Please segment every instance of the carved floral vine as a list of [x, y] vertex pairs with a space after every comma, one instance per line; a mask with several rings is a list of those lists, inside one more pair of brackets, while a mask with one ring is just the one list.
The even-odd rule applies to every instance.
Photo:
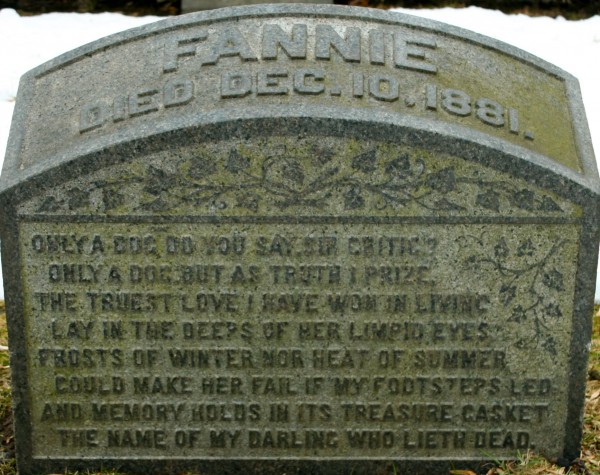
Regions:
[[[468, 209], [483, 209], [499, 213], [510, 207], [523, 210], [555, 213], [563, 210], [552, 198], [501, 180], [487, 180], [478, 175], [462, 176], [455, 166], [434, 170], [428, 168], [424, 160], [401, 153], [391, 160], [381, 158], [376, 147], [354, 155], [349, 161], [349, 166], [342, 167], [339, 161], [332, 160], [334, 152], [330, 150], [317, 150], [315, 159], [296, 157], [291, 154], [265, 155], [256, 166], [250, 157], [232, 147], [223, 160], [203, 152], [179, 162], [175, 170], [149, 163], [140, 173], [129, 172], [123, 176], [93, 182], [84, 190], [79, 187], [71, 187], [61, 198], [49, 197], [39, 206], [38, 212], [51, 212], [90, 208], [92, 193], [98, 193], [102, 211], [110, 211], [130, 203], [127, 188], [137, 184], [142, 189], [134, 208], [140, 211], [165, 212], [187, 205], [212, 211], [227, 208], [242, 208], [256, 212], [265, 201], [283, 210], [298, 207], [324, 209], [336, 200], [341, 200], [345, 210], [359, 210], [367, 207], [367, 202], [381, 210], [387, 207], [401, 208], [412, 205], [434, 212], [462, 212]], [[458, 196], [468, 190], [468, 196]]]
[[[507, 321], [522, 326], [528, 326], [529, 330], [515, 342], [515, 346], [520, 349], [542, 348], [554, 359], [557, 355], [556, 338], [552, 330], [552, 323], [564, 316], [559, 301], [559, 296], [565, 289], [563, 274], [552, 264], [553, 258], [565, 244], [565, 240], [559, 240], [553, 243], [549, 250], [545, 252], [533, 243], [530, 238], [521, 239], [516, 246], [509, 246], [505, 238], [501, 238], [494, 244], [492, 256], [488, 253], [471, 254], [465, 261], [466, 265], [476, 270], [486, 267], [499, 274], [498, 298], [508, 314]], [[470, 244], [463, 247], [473, 249], [472, 243], [484, 247], [482, 237], [469, 236]], [[512, 263], [517, 256], [518, 264]]]

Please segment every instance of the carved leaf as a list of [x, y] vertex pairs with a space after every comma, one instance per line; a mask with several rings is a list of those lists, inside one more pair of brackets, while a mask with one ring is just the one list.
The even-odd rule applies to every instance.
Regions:
[[73, 210], [88, 206], [89, 206], [90, 202], [90, 195], [89, 191], [85, 191], [80, 189], [76, 187], [71, 189], [67, 191], [67, 203], [70, 210]]
[[120, 206], [125, 203], [125, 198], [123, 194], [119, 193], [116, 189], [112, 188], [104, 188], [102, 191], [102, 200], [106, 211], [114, 209]]
[[534, 252], [535, 248], [531, 240], [532, 239], [526, 239], [528, 240], [522, 242], [517, 249], [517, 256], [521, 257], [526, 256], [532, 256]]
[[243, 208], [249, 209], [253, 211], [257, 211], [259, 206], [260, 197], [253, 193], [248, 193], [246, 194], [242, 194], [237, 197], [236, 205]]
[[412, 175], [411, 170], [410, 157], [406, 154], [402, 154], [397, 157], [386, 165], [385, 171], [389, 175], [400, 177], [404, 177], [410, 175]]
[[445, 198], [441, 198], [443, 199], [438, 200], [435, 202], [435, 206], [440, 210], [449, 211], [460, 211], [465, 209], [465, 208], [452, 202]]
[[337, 174], [339, 173], [339, 167], [335, 166], [334, 167], [330, 167], [325, 169], [314, 181], [309, 184], [309, 186], [314, 186], [323, 184], [325, 181], [333, 177]]
[[466, 260], [467, 263], [471, 264], [475, 264], [479, 261], [478, 260], [476, 255], [470, 255]]
[[544, 274], [542, 281], [545, 286], [552, 289], [559, 291], [564, 291], [563, 275], [555, 268], [549, 272]]
[[317, 164], [321, 166], [326, 164], [331, 161], [331, 160], [335, 155], [334, 151], [330, 148], [326, 147], [321, 147], [318, 145], [314, 145], [312, 148], [313, 155], [315, 160]]
[[526, 210], [530, 210], [530, 211], [534, 209], [534, 200], [535, 196], [534, 193], [527, 189], [523, 189], [514, 194], [511, 200], [514, 206], [518, 207], [518, 208]]
[[63, 202], [58, 200], [54, 197], [50, 196], [51, 197], [46, 198], [42, 204], [40, 206], [37, 211], [40, 212], [54, 212], [60, 210], [61, 207]]
[[248, 159], [244, 157], [236, 150], [232, 149], [229, 154], [225, 165], [225, 169], [230, 172], [235, 174], [248, 168], [250, 164]]
[[427, 176], [425, 181], [425, 185], [433, 189], [442, 193], [446, 193], [454, 190], [456, 181], [453, 167], [448, 167], [431, 174]]
[[305, 177], [304, 172], [300, 164], [297, 160], [291, 159], [284, 159], [281, 164], [281, 173], [283, 178], [295, 183], [295, 184], [302, 185], [304, 182]]
[[526, 349], [528, 346], [528, 342], [526, 339], [522, 338], [515, 343], [515, 347], [516, 347], [519, 349]]
[[188, 174], [192, 178], [197, 179], [201, 179], [210, 176], [215, 173], [216, 169], [216, 161], [208, 157], [204, 156], [194, 156], [190, 161], [190, 166]]
[[163, 199], [162, 198], [158, 198], [158, 199], [142, 205], [139, 208], [145, 211], [164, 211], [169, 209], [170, 207], [167, 202]]
[[548, 336], [542, 344], [542, 348], [543, 348], [553, 356], [557, 356], [556, 341], [553, 336]]
[[500, 208], [500, 203], [499, 194], [492, 190], [488, 190], [484, 192], [477, 195], [476, 200], [476, 204], [484, 208], [499, 212]]
[[352, 167], [365, 173], [369, 173], [373, 172], [376, 168], [376, 148], [366, 152], [358, 155], [353, 158], [352, 163]]
[[149, 166], [147, 172], [147, 178], [146, 185], [143, 190], [154, 195], [159, 195], [164, 191], [168, 191], [177, 186], [178, 180], [177, 175], [168, 173], [160, 169], [153, 166]]
[[503, 284], [499, 290], [500, 298], [502, 302], [505, 307], [509, 305], [516, 296], [516, 290], [517, 290], [516, 286]]
[[541, 203], [539, 207], [540, 210], [543, 211], [555, 212], [562, 211], [562, 209], [555, 201], [550, 198], [546, 196], [544, 196]]
[[363, 207], [365, 202], [361, 194], [361, 188], [357, 185], [352, 185], [344, 195], [345, 205], [345, 209], [350, 210], [355, 209], [359, 209]]
[[496, 258], [500, 259], [504, 259], [509, 256], [510, 251], [508, 247], [504, 238], [502, 238], [494, 247], [494, 254]]
[[527, 316], [526, 312], [521, 305], [517, 305], [512, 309], [512, 313], [510, 317], [509, 316], [509, 321], [513, 321], [519, 323], [526, 320]]
[[558, 318], [562, 317], [562, 312], [560, 308], [557, 304], [553, 303], [552, 303], [545, 306], [544, 311], [545, 316], [551, 318]]

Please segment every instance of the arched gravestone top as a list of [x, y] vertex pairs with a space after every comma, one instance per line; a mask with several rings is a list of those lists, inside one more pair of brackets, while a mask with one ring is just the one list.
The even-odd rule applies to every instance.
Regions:
[[577, 81], [560, 69], [505, 44], [454, 27], [389, 12], [328, 6], [273, 5], [219, 10], [164, 20], [88, 44], [27, 73], [22, 79], [0, 185], [2, 205], [2, 251], [11, 345], [18, 461], [22, 473], [111, 466], [146, 472], [191, 469], [220, 474], [252, 469], [259, 473], [368, 473], [405, 468], [410, 473], [447, 473], [448, 466], [478, 468], [488, 459], [508, 459], [527, 449], [570, 459], [578, 457], [598, 244], [598, 177]]
[[[22, 80], [20, 98], [3, 173], [4, 188], [43, 169], [104, 146], [180, 127], [239, 117], [240, 105], [249, 116], [270, 115], [268, 107], [289, 105], [295, 116], [314, 116], [311, 106], [318, 108], [322, 117], [342, 117], [344, 108], [348, 117], [360, 117], [360, 112], [376, 112], [381, 119], [412, 126], [419, 124], [451, 136], [464, 134], [464, 128], [483, 133], [483, 142], [491, 136], [552, 159], [586, 176], [593, 173], [592, 152], [576, 80], [564, 71], [514, 47], [462, 29], [423, 19], [380, 11], [316, 5], [276, 5], [220, 10], [173, 18], [111, 36], [69, 52], [27, 73]], [[307, 60], [311, 66], [336, 66], [324, 81], [324, 91], [297, 93], [292, 77], [279, 79], [287, 94], [255, 91], [241, 100], [225, 101], [220, 73], [232, 69], [225, 50], [223, 31], [233, 32], [239, 53], [234, 55], [250, 72], [271, 64], [276, 68], [283, 62], [295, 66]], [[488, 121], [475, 120], [475, 114], [464, 114], [458, 104], [457, 113], [435, 114], [423, 91], [412, 90], [429, 78], [436, 87], [457, 89], [460, 84], [472, 85], [471, 99], [488, 98], [513, 111], [500, 127], [490, 115]], [[406, 92], [386, 98], [383, 91], [373, 98], [368, 83], [359, 97], [355, 93], [358, 79], [350, 74], [369, 71], [382, 73], [393, 70]], [[169, 80], [190, 79], [186, 74], [202, 71], [203, 82], [195, 88], [193, 100], [164, 105]], [[282, 33], [275, 25], [298, 23], [296, 50], [288, 54], [273, 46]], [[338, 42], [347, 56], [328, 46], [334, 29], [360, 28], [360, 33], [350, 29], [347, 42]], [[96, 113], [95, 103], [106, 107], [103, 126], [94, 129], [94, 117], [81, 121], [80, 112]], [[121, 102], [133, 96], [140, 98], [136, 113], [128, 113]], [[400, 31], [396, 45], [386, 31]], [[148, 106], [142, 105], [144, 91], [160, 90], [147, 96]], [[111, 81], [103, 81], [100, 73], [111, 76]], [[270, 39], [264, 51], [262, 43], [264, 37]], [[322, 25], [325, 18], [336, 25]], [[301, 38], [305, 31], [309, 33], [305, 43]], [[548, 163], [538, 155], [536, 162]], [[29, 127], [19, 126], [23, 120]]]

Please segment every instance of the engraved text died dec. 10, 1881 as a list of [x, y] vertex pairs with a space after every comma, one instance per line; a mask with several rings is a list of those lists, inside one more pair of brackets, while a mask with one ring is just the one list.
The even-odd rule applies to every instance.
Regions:
[[467, 464], [510, 458], [529, 449], [571, 459], [578, 450], [597, 243], [597, 175], [575, 80], [562, 71], [514, 49], [461, 30], [393, 14], [335, 7], [270, 6], [225, 10], [172, 19], [100, 41], [31, 71], [23, 81], [1, 185], [5, 209], [2, 246], [13, 359], [19, 463], [24, 473], [68, 467], [198, 468], [213, 473], [237, 469], [371, 472], [378, 465], [415, 463], [410, 473], [435, 473], [434, 464]]

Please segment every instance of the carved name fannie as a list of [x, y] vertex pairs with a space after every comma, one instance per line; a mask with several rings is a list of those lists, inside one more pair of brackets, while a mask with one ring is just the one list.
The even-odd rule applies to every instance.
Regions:
[[[385, 32], [380, 30], [363, 30], [357, 27], [346, 27], [340, 32], [330, 25], [316, 25], [311, 35], [306, 24], [294, 24], [289, 32], [275, 24], [262, 25], [260, 40], [260, 48], [258, 52], [236, 27], [229, 26], [220, 30], [214, 34], [210, 34], [205, 30], [174, 36], [165, 44], [163, 67], [164, 73], [177, 71], [182, 57], [193, 57], [203, 65], [215, 65], [222, 57], [239, 57], [241, 61], [276, 60], [282, 51], [290, 59], [306, 59], [309, 55], [318, 60], [331, 60], [334, 55], [345, 61], [359, 63], [364, 61], [374, 65], [386, 65], [386, 51], [390, 49], [394, 67], [436, 74], [437, 68], [431, 57], [432, 50], [436, 49], [435, 42], [422, 38], [418, 39], [414, 37], [407, 38], [405, 34]], [[197, 57], [198, 44], [206, 42], [206, 52], [202, 57]]]
[[216, 474], [245, 472], [314, 473], [315, 464], [331, 473], [444, 473], [461, 461], [470, 469], [530, 450], [571, 459], [578, 456], [597, 248], [597, 176], [574, 79], [551, 66], [481, 38], [382, 12], [334, 7], [268, 6], [184, 16], [93, 45], [24, 76], [2, 179], [2, 249], [11, 340], [17, 446], [19, 469], [24, 474], [104, 467], [159, 473], [182, 469]]

